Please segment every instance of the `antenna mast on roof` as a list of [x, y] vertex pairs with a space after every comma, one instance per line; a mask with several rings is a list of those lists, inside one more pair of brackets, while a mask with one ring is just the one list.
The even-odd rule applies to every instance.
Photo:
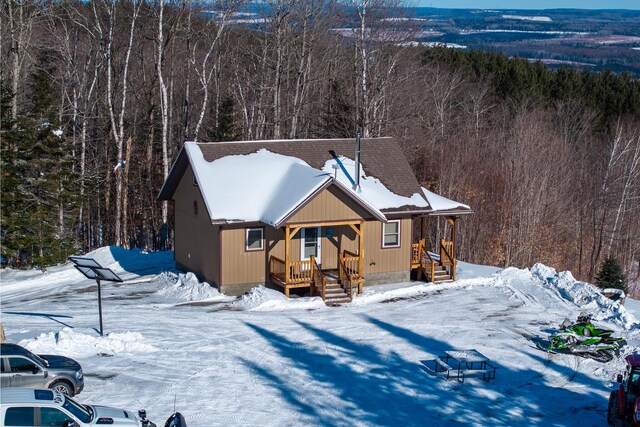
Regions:
[[355, 138], [356, 142], [355, 161], [355, 183], [353, 189], [357, 192], [361, 192], [360, 183], [360, 150], [361, 146], [360, 135], [360, 130], [357, 128]]

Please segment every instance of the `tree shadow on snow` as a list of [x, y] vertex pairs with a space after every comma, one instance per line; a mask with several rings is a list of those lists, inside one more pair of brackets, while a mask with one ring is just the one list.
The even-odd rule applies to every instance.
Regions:
[[[547, 360], [544, 356], [532, 356], [545, 366], [543, 373], [530, 369], [513, 369], [493, 363], [497, 368], [497, 379], [488, 383], [474, 379], [459, 383], [428, 375], [423, 371], [419, 360], [408, 360], [393, 350], [381, 351], [372, 340], [351, 339], [303, 322], [295, 321], [302, 329], [318, 338], [310, 344], [298, 342], [279, 334], [253, 324], [245, 324], [269, 342], [277, 354], [289, 363], [286, 371], [275, 370], [254, 360], [242, 359], [243, 363], [277, 390], [281, 396], [304, 421], [297, 424], [292, 420], [292, 425], [321, 425], [344, 426], [350, 425], [403, 426], [487, 425], [502, 426], [525, 425], [556, 426], [579, 425], [605, 425], [606, 401], [599, 405], [593, 403], [603, 400], [596, 391], [602, 388], [600, 383], [573, 369]], [[450, 344], [365, 315], [362, 328], [378, 328], [430, 355], [437, 356], [454, 347]], [[517, 350], [514, 342], [513, 357], [531, 357]], [[565, 415], [559, 419], [553, 416], [553, 410]], [[548, 376], [557, 379], [557, 383], [547, 380]], [[571, 387], [579, 388], [580, 393], [572, 391]]]

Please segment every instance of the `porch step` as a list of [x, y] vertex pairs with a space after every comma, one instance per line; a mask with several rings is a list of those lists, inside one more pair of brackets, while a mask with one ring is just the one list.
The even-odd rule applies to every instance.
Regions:
[[351, 302], [351, 299], [347, 298], [343, 298], [345, 299], [336, 299], [328, 300], [330, 299], [325, 300], [325, 304], [329, 306], [335, 306], [343, 304], [346, 304]]
[[442, 265], [435, 265], [434, 268], [434, 273], [433, 277], [429, 277], [430, 275], [430, 269], [423, 269], [424, 274], [434, 283], [449, 283], [453, 282], [452, 277], [448, 272], [446, 268]]
[[344, 290], [342, 289], [340, 285], [336, 282], [337, 283], [327, 283], [325, 290], [325, 295], [333, 295], [331, 296], [338, 294], [345, 294]]
[[350, 296], [346, 293], [344, 291], [337, 282], [335, 283], [330, 283], [327, 280], [327, 284], [325, 290], [325, 296], [324, 300], [327, 305], [335, 305], [352, 302]]

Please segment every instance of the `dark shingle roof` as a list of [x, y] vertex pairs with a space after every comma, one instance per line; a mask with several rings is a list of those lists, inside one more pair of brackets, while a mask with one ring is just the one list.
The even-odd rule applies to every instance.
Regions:
[[[316, 139], [314, 140], [290, 140], [202, 143], [198, 144], [206, 160], [210, 162], [231, 155], [247, 155], [262, 149], [275, 153], [299, 158], [315, 168], [321, 169], [328, 160], [332, 159], [334, 155], [355, 159], [355, 139]], [[410, 197], [416, 193], [422, 195], [421, 188], [414, 175], [400, 147], [393, 138], [361, 138], [361, 163], [367, 176], [373, 176], [380, 180], [389, 190], [401, 196]], [[178, 184], [188, 165], [189, 160], [183, 148], [180, 153], [158, 197], [159, 200], [170, 200]], [[382, 211], [406, 211], [419, 209], [420, 211], [429, 212], [430, 208], [418, 208], [410, 206], [400, 208], [386, 209]]]

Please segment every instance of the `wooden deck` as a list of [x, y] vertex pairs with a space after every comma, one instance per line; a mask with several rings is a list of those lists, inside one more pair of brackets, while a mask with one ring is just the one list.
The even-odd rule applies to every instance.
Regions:
[[290, 289], [309, 288], [312, 295], [320, 295], [327, 304], [339, 304], [351, 301], [354, 287], [357, 286], [358, 293], [362, 293], [363, 279], [359, 272], [359, 267], [361, 263], [360, 257], [355, 254], [346, 251], [339, 258], [337, 269], [321, 269], [313, 257], [309, 260], [287, 262], [274, 256], [270, 256], [270, 276], [271, 282], [283, 288], [286, 296], [290, 296]]

